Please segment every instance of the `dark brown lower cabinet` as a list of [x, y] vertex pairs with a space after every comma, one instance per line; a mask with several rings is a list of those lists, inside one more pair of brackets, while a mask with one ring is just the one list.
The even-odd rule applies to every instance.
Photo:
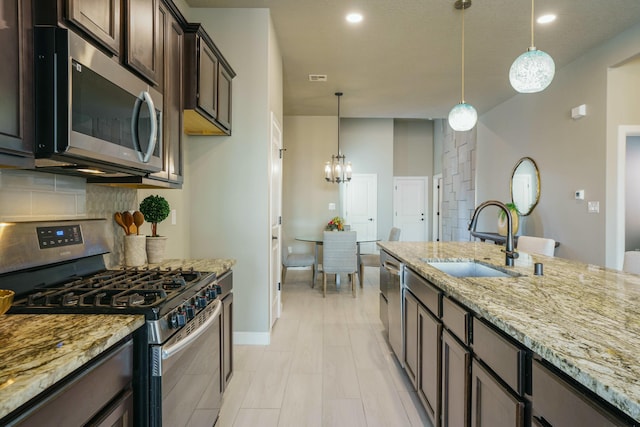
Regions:
[[525, 414], [525, 403], [513, 395], [507, 388], [503, 387], [493, 375], [482, 366], [475, 358], [472, 362], [471, 385], [471, 427], [520, 427], [524, 426]]
[[440, 426], [440, 404], [441, 396], [440, 392], [441, 376], [441, 341], [442, 323], [420, 304], [417, 309], [418, 313], [419, 346], [420, 350], [419, 359], [419, 374], [417, 380], [417, 387], [418, 395], [421, 400], [428, 415], [434, 427]]
[[419, 345], [418, 324], [418, 301], [409, 291], [404, 291], [404, 328], [405, 342], [404, 357], [405, 371], [414, 387], [417, 388], [418, 364]]
[[592, 427], [625, 426], [633, 425], [631, 421], [626, 421], [619, 418], [605, 409], [594, 400], [563, 379], [557, 374], [535, 359], [532, 366], [532, 426], [551, 427], [569, 426]]
[[442, 409], [441, 422], [443, 427], [468, 427], [470, 419], [470, 377], [471, 353], [469, 349], [462, 344], [447, 330], [442, 331]]

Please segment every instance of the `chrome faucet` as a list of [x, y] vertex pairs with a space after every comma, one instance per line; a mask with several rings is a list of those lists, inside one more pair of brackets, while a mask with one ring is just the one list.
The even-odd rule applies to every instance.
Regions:
[[468, 229], [470, 231], [475, 229], [479, 213], [486, 207], [491, 205], [496, 206], [503, 210], [507, 218], [507, 233], [505, 253], [505, 266], [514, 266], [514, 259], [518, 258], [518, 254], [514, 249], [514, 243], [511, 212], [504, 203], [494, 200], [488, 200], [477, 206], [470, 221]]

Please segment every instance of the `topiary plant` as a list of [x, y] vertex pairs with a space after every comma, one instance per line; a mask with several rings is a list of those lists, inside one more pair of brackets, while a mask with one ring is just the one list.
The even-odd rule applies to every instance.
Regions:
[[158, 237], [157, 230], [157, 224], [167, 218], [170, 212], [170, 206], [166, 199], [158, 195], [150, 195], [141, 202], [139, 208], [140, 212], [143, 214], [145, 221], [151, 224], [152, 237]]

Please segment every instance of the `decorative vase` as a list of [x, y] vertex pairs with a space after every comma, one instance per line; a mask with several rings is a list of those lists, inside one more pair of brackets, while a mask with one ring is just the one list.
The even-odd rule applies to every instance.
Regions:
[[145, 243], [146, 235], [126, 235], [124, 239], [124, 264], [128, 267], [137, 267], [145, 264], [147, 256], [145, 248]]
[[[498, 234], [502, 236], [506, 236], [508, 229], [508, 224], [507, 219], [505, 214], [504, 216], [502, 210], [498, 217]], [[519, 225], [519, 216], [517, 210], [509, 208], [512, 218], [512, 231], [513, 235], [516, 235]]]
[[162, 236], [153, 237], [149, 235], [146, 239], [146, 244], [147, 262], [150, 264], [154, 264], [162, 262], [164, 260], [164, 256], [167, 238], [168, 237]]

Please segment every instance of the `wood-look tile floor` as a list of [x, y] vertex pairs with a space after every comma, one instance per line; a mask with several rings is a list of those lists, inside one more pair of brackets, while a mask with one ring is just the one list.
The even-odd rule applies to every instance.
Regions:
[[348, 279], [344, 276], [338, 289], [334, 283], [327, 283], [327, 297], [323, 299], [321, 276], [317, 282], [315, 288], [311, 289], [311, 272], [307, 270], [289, 270], [282, 294], [283, 310], [273, 329], [271, 344], [267, 346], [234, 346], [234, 374], [225, 395], [217, 426], [223, 427], [318, 426], [378, 426], [391, 427], [414, 426], [431, 426], [417, 396], [383, 336], [383, 326], [379, 319], [379, 300], [378, 269], [366, 267], [364, 288], [358, 287], [356, 299], [352, 297]]

